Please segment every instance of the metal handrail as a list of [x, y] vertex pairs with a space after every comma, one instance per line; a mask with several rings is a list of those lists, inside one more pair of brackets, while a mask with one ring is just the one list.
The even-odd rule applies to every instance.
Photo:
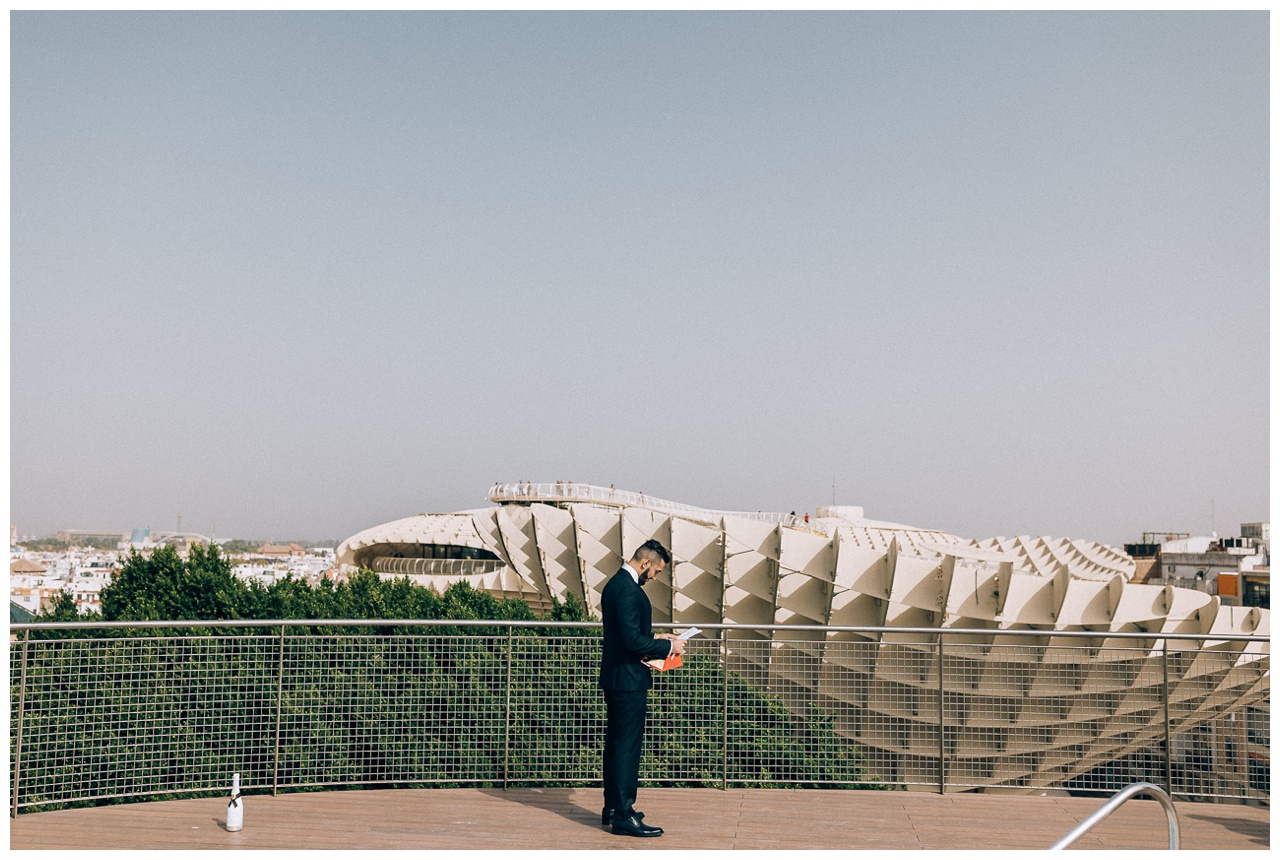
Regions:
[[826, 535], [826, 530], [817, 522], [805, 522], [803, 516], [778, 512], [745, 512], [707, 509], [631, 491], [593, 485], [565, 482], [543, 483], [510, 482], [493, 485], [487, 498], [495, 503], [540, 501], [544, 500], [587, 502], [622, 507], [640, 507], [680, 515], [703, 522], [714, 523], [724, 516], [746, 519], [804, 529]]
[[1180, 846], [1180, 828], [1176, 810], [1169, 794], [1163, 789], [1149, 782], [1140, 782], [1129, 785], [1116, 794], [1105, 804], [1052, 845], [1048, 850], [1061, 850], [1067, 848], [1105, 819], [1128, 800], [1137, 795], [1146, 794], [1158, 800], [1164, 809], [1169, 827], [1169, 850], [1178, 850]]
[[[141, 621], [32, 622], [10, 623], [10, 632], [29, 630], [166, 629], [201, 628], [302, 627], [352, 626], [375, 627], [398, 626], [402, 627], [569, 628], [601, 628], [602, 621], [500, 620], [383, 618], [355, 619], [312, 619], [167, 620]], [[1084, 631], [1016, 629], [774, 624], [699, 622], [696, 626], [704, 630], [733, 630], [883, 634], [944, 635], [949, 638], [963, 635], [1062, 639], [1066, 638], [1110, 640], [1118, 639], [1148, 641], [1172, 640], [1270, 642], [1270, 634], [1187, 633]], [[684, 629], [695, 625], [691, 622], [654, 622], [652, 626], [659, 629]]]

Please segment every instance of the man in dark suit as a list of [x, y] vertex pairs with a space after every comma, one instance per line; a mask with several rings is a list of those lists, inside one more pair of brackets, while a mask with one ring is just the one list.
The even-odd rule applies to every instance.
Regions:
[[644, 837], [661, 836], [664, 830], [643, 823], [643, 814], [634, 810], [645, 720], [647, 713], [647, 694], [652, 685], [649, 668], [642, 661], [683, 653], [685, 642], [669, 634], [651, 635], [651, 605], [642, 588], [644, 583], [657, 577], [670, 561], [670, 555], [660, 542], [651, 539], [639, 547], [628, 562], [613, 575], [602, 592], [603, 647], [600, 666], [599, 685], [604, 691], [607, 714], [607, 724], [603, 756], [604, 807], [601, 822], [610, 825], [613, 833]]

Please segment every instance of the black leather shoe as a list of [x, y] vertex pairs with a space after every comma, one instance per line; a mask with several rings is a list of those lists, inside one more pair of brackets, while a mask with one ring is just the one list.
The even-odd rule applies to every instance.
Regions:
[[[611, 825], [614, 815], [614, 809], [606, 807], [602, 809], [601, 818], [602, 825]], [[643, 820], [644, 816], [643, 812], [635, 811], [634, 816], [638, 819]]]
[[615, 834], [642, 837], [652, 837], [661, 836], [664, 831], [660, 828], [643, 824], [635, 814], [624, 818], [614, 818], [611, 825], [611, 831]]

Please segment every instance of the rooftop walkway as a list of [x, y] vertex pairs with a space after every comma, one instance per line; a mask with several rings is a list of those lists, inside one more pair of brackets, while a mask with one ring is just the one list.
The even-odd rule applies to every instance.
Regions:
[[[599, 788], [546, 788], [542, 789], [448, 789], [333, 791], [246, 797], [243, 831], [225, 832], [225, 802], [218, 799], [167, 801], [23, 814], [11, 820], [11, 849], [617, 849], [1044, 849], [1104, 803], [1106, 798], [1041, 797], [885, 791], [642, 788], [640, 806], [667, 834], [650, 840], [612, 835], [599, 824]], [[1269, 808], [1181, 802], [1178, 806], [1183, 849], [1269, 849]], [[1167, 849], [1168, 829], [1162, 807], [1153, 801], [1134, 798], [1072, 847], [1090, 849]]]

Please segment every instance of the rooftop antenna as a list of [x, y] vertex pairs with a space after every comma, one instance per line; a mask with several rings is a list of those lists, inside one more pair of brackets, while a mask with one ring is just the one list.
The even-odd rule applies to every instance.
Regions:
[[836, 483], [836, 478], [833, 474], [832, 487], [832, 506], [834, 507], [836, 504], [836, 491], [835, 487]]
[[182, 515], [180, 511], [178, 513], [178, 523], [177, 530], [180, 534], [182, 531]]

